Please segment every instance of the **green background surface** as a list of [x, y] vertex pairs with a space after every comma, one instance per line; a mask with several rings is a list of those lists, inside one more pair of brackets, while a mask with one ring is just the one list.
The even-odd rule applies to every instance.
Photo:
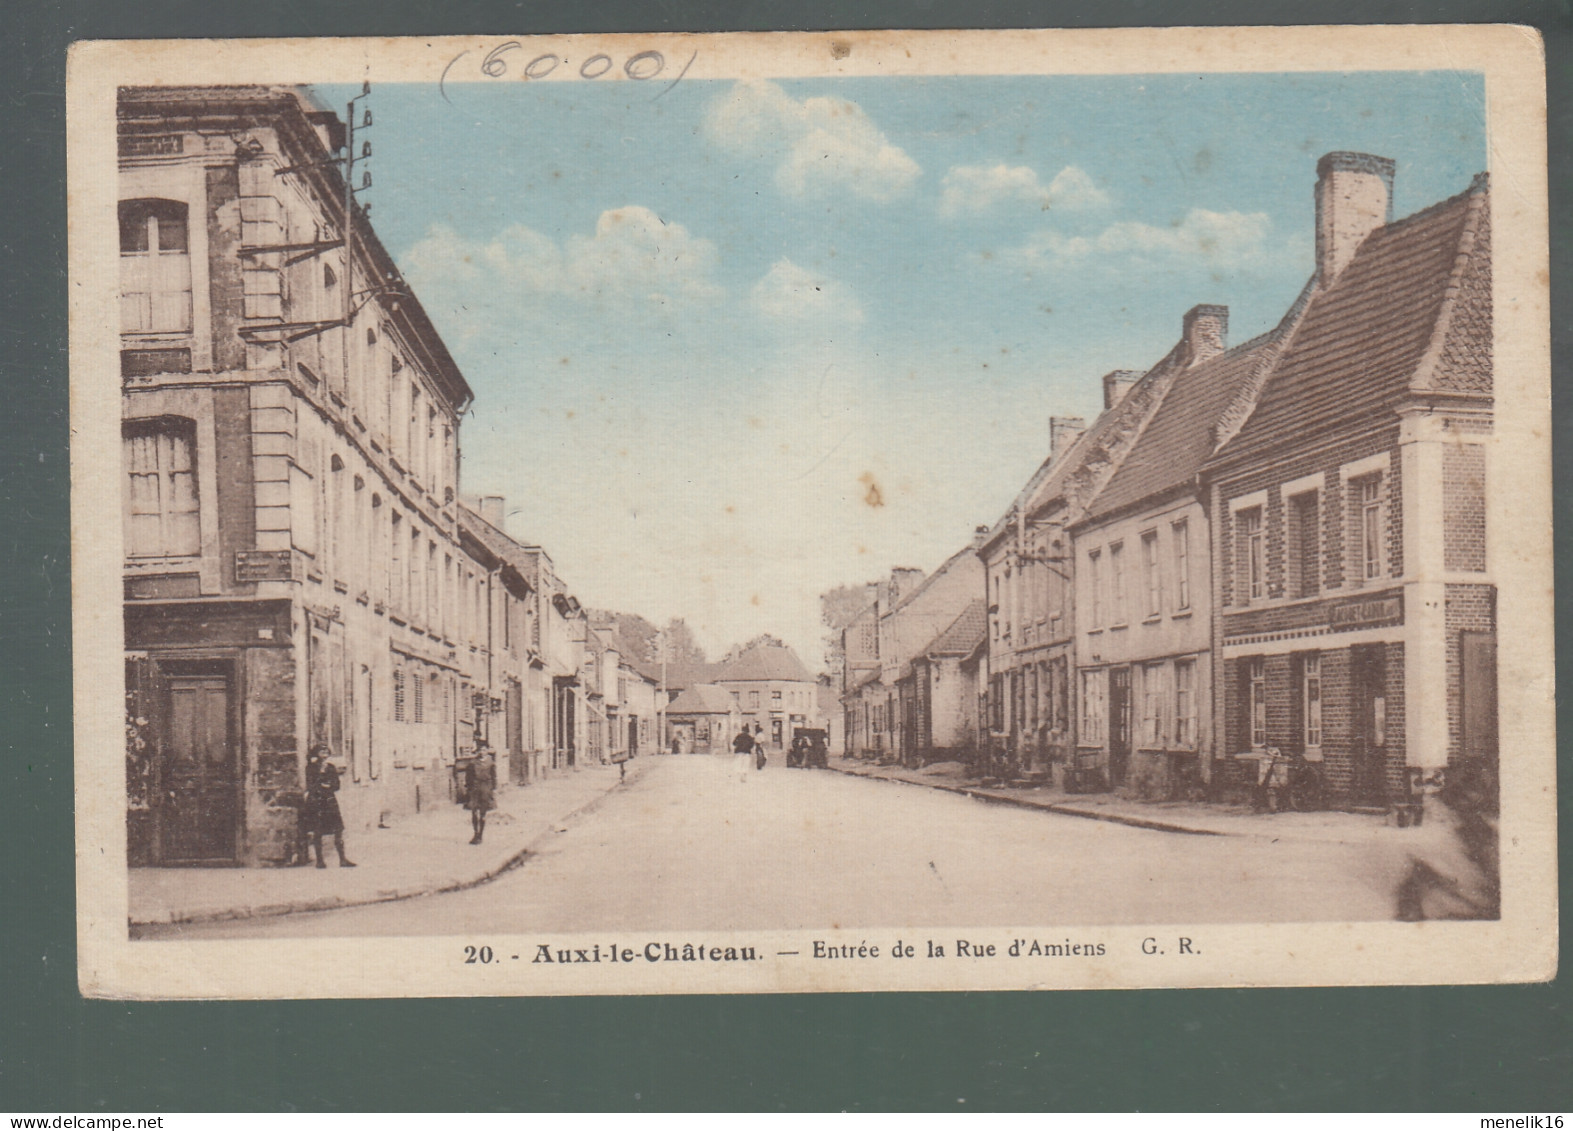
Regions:
[[[1537, 25], [1546, 37], [1550, 102], [1556, 447], [1559, 578], [1568, 576], [1568, 373], [1573, 337], [1567, 290], [1573, 206], [1568, 139], [1573, 128], [1573, 10], [1562, 2], [1192, 2], [1050, 3], [932, 0], [893, 3], [505, 2], [434, 4], [427, 0], [303, 0], [299, 3], [14, 1], [0, 10], [0, 688], [0, 1111], [94, 1114], [164, 1110], [711, 1109], [1458, 1110], [1509, 1113], [1568, 1110], [1573, 1092], [1573, 1001], [1566, 978], [1545, 986], [1279, 990], [151, 1004], [84, 1001], [77, 992], [74, 935], [67, 421], [64, 68], [67, 43], [82, 38], [952, 27], [1115, 26], [1161, 23], [1511, 22]], [[1568, 604], [1557, 614], [1558, 656], [1567, 654]], [[1559, 794], [1570, 796], [1566, 758], [1559, 758]], [[1573, 734], [1565, 703], [1558, 709], [1561, 733]]]

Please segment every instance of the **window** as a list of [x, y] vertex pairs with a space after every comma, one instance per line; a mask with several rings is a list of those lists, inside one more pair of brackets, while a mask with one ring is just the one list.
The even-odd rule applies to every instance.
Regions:
[[441, 612], [439, 601], [439, 576], [436, 544], [428, 539], [425, 578], [426, 587], [425, 606], [425, 624], [428, 629], [439, 633], [441, 628], [440, 622]]
[[1264, 554], [1261, 507], [1254, 507], [1238, 513], [1240, 556], [1240, 591], [1246, 601], [1260, 600], [1264, 594]]
[[[1014, 619], [1014, 608], [1016, 589], [1014, 583], [1005, 589], [1004, 598], [1002, 605], [1002, 615], [1004, 619], [1004, 636], [1007, 641], [1011, 639]], [[1007, 568], [1004, 574], [1004, 580], [1008, 582], [1012, 581], [1011, 570]]]
[[1140, 741], [1147, 746], [1157, 746], [1162, 744], [1164, 735], [1165, 664], [1146, 664], [1142, 670], [1142, 712]]
[[[444, 554], [440, 605], [439, 630], [444, 639], [453, 639], [458, 636], [453, 627], [451, 613], [454, 597], [454, 573], [452, 554]], [[506, 594], [504, 600], [504, 611], [503, 634], [505, 647], [509, 643], [506, 614]]]
[[407, 577], [406, 568], [403, 558], [404, 535], [401, 515], [396, 512], [390, 512], [390, 542], [391, 552], [388, 559], [387, 584], [387, 597], [389, 606], [402, 613], [405, 607], [405, 589]]
[[406, 468], [414, 478], [420, 479], [420, 474], [417, 462], [417, 456], [423, 447], [419, 434], [419, 420], [421, 409], [421, 395], [418, 385], [412, 383], [409, 392], [409, 415], [406, 428], [404, 451]]
[[773, 690], [771, 693], [773, 707], [779, 708], [783, 701], [783, 692], [780, 690]]
[[1366, 580], [1378, 579], [1383, 573], [1385, 530], [1385, 517], [1382, 496], [1382, 478], [1379, 473], [1354, 481], [1352, 488], [1355, 500], [1357, 576]]
[[1126, 623], [1125, 584], [1123, 557], [1123, 543], [1114, 543], [1109, 547], [1110, 567], [1110, 604], [1109, 612], [1111, 624], [1117, 626]]
[[1082, 672], [1082, 718], [1080, 737], [1083, 744], [1100, 745], [1103, 741], [1106, 713], [1106, 672], [1102, 670]]
[[1101, 551], [1091, 551], [1089, 555], [1090, 628], [1099, 630], [1103, 625], [1103, 584], [1101, 575], [1102, 559]]
[[1189, 591], [1190, 577], [1189, 543], [1188, 522], [1183, 520], [1172, 524], [1172, 548], [1174, 568], [1174, 595], [1176, 612], [1190, 609]]
[[1162, 613], [1160, 572], [1159, 567], [1157, 533], [1153, 531], [1142, 535], [1143, 566], [1147, 593], [1147, 616], [1152, 617], [1158, 616]]
[[751, 690], [749, 693], [749, 705], [751, 710], [757, 710], [760, 706], [760, 692], [757, 690]]
[[1317, 595], [1320, 587], [1320, 542], [1318, 496], [1315, 490], [1291, 497], [1289, 509], [1290, 529], [1289, 533], [1290, 549], [1289, 555], [1291, 595], [1295, 597], [1307, 597]]
[[394, 721], [403, 722], [406, 718], [406, 688], [405, 673], [402, 667], [395, 666], [393, 670], [393, 705]]
[[422, 602], [424, 596], [422, 543], [420, 531], [412, 518], [410, 522], [408, 566], [409, 576], [406, 611], [412, 622], [422, 620], [424, 612]]
[[1309, 748], [1321, 747], [1322, 741], [1322, 707], [1320, 654], [1312, 653], [1303, 658], [1303, 695], [1304, 745]]
[[1175, 664], [1175, 743], [1180, 746], [1195, 746], [1196, 737], [1195, 660], [1178, 660]]
[[190, 556], [201, 552], [198, 492], [194, 464], [194, 422], [163, 419], [128, 425], [123, 435], [123, 462], [126, 476], [127, 552], [130, 557]]
[[121, 265], [121, 333], [189, 333], [192, 327], [192, 285], [187, 233], [187, 205], [169, 200], [148, 199], [123, 201], [119, 206]]
[[413, 695], [412, 700], [413, 716], [411, 721], [418, 723], [424, 723], [424, 688], [426, 680], [418, 669], [413, 673], [412, 686]]
[[1248, 680], [1248, 717], [1251, 747], [1256, 748], [1264, 747], [1267, 743], [1265, 657], [1253, 657], [1248, 660], [1247, 676]]

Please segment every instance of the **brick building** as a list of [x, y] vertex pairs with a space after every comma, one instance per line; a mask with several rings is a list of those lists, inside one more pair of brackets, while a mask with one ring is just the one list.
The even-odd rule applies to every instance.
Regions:
[[1477, 770], [1494, 783], [1496, 762], [1494, 589], [1485, 504], [1492, 422], [1490, 194], [1483, 174], [1466, 192], [1399, 221], [1390, 220], [1393, 162], [1369, 155], [1333, 152], [1319, 162], [1316, 192], [1316, 271], [1307, 303], [1251, 408], [1219, 422], [1220, 448], [1204, 467], [1212, 516], [1215, 647], [1221, 657], [1214, 701], [1220, 773], [1228, 774], [1234, 757], [1273, 746], [1302, 753], [1320, 768], [1331, 800], [1343, 804], [1380, 806], [1403, 802], [1451, 768]]

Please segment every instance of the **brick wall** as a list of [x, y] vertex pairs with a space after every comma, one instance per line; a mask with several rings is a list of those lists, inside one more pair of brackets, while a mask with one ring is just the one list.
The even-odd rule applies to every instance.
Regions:
[[[1322, 769], [1331, 804], [1346, 804], [1359, 800], [1353, 793], [1357, 784], [1355, 703], [1364, 700], [1354, 686], [1354, 668], [1351, 648], [1298, 649], [1301, 653], [1317, 651], [1321, 659], [1322, 701]], [[1283, 652], [1263, 655], [1267, 702], [1267, 744], [1285, 750], [1303, 751], [1304, 725], [1298, 667], [1295, 653]], [[1404, 647], [1400, 641], [1384, 644], [1386, 717], [1386, 759], [1381, 773], [1389, 797], [1399, 797], [1406, 788]], [[1220, 667], [1222, 711], [1225, 734], [1219, 748], [1226, 755], [1250, 749], [1246, 672], [1251, 656], [1226, 659]]]
[[1446, 448], [1443, 454], [1443, 519], [1444, 565], [1448, 571], [1482, 571], [1486, 569], [1485, 451], [1482, 445], [1459, 445]]
[[1227, 500], [1263, 490], [1268, 495], [1263, 517], [1265, 531], [1266, 591], [1270, 597], [1281, 597], [1286, 593], [1287, 575], [1282, 484], [1314, 473], [1324, 476], [1320, 504], [1323, 550], [1323, 589], [1342, 589], [1348, 572], [1343, 559], [1349, 536], [1343, 486], [1338, 470], [1344, 465], [1385, 451], [1391, 454], [1389, 472], [1384, 478], [1388, 525], [1388, 574], [1394, 577], [1402, 575], [1402, 487], [1399, 468], [1398, 433], [1396, 424], [1349, 437], [1336, 445], [1290, 456], [1272, 465], [1243, 469], [1217, 482], [1213, 518], [1222, 554], [1215, 559], [1215, 592], [1221, 608], [1236, 608], [1235, 577], [1240, 553]]

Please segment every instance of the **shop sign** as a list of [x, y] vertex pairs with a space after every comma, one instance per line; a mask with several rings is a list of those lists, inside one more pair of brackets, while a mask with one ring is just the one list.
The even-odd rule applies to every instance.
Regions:
[[1350, 602], [1334, 606], [1330, 611], [1330, 626], [1336, 629], [1357, 627], [1403, 621], [1403, 605], [1401, 595], [1383, 597]]

